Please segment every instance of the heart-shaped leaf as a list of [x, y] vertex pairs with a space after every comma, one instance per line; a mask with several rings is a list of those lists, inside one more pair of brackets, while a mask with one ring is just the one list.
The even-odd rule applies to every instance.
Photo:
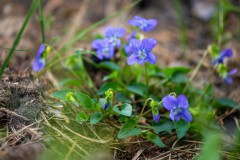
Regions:
[[158, 135], [155, 134], [151, 132], [147, 132], [146, 135], [147, 140], [155, 144], [160, 147], [165, 147], [165, 145], [161, 140]]
[[78, 113], [76, 117], [76, 121], [81, 123], [84, 122], [88, 121], [89, 117], [90, 116], [85, 113], [86, 112], [81, 112], [79, 113]]
[[90, 120], [91, 125], [92, 124], [96, 124], [97, 123], [103, 118], [103, 114], [101, 113], [95, 112], [97, 113], [92, 114]]
[[137, 124], [135, 120], [134, 119], [130, 119], [126, 122], [125, 123], [120, 130], [118, 134], [118, 138], [120, 139], [125, 138], [131, 136], [136, 136], [140, 134], [141, 133], [141, 129], [137, 128], [135, 128], [136, 124]]
[[181, 119], [182, 120], [180, 120], [176, 122], [174, 122], [174, 126], [176, 130], [177, 136], [179, 139], [185, 136], [185, 135], [190, 127], [190, 123], [185, 121]]
[[132, 115], [132, 106], [130, 104], [126, 103], [125, 103], [121, 105], [120, 108], [118, 106], [114, 106], [113, 108], [113, 112], [114, 111], [119, 114], [122, 115], [129, 117]]

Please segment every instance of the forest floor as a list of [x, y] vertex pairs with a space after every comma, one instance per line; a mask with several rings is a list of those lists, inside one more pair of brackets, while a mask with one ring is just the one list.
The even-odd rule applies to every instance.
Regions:
[[[147, 18], [154, 18], [158, 20], [158, 25], [155, 30], [146, 34], [146, 37], [153, 37], [157, 39], [158, 45], [153, 51], [157, 56], [158, 60], [157, 62], [160, 67], [167, 66], [183, 66], [195, 68], [202, 57], [209, 44], [214, 43], [214, 35], [212, 22], [201, 17], [198, 9], [199, 5], [196, 1], [190, 0], [176, 4], [172, 1], [160, 1], [151, 0], [144, 1], [139, 5], [131, 10], [125, 12], [102, 25], [74, 45], [67, 54], [72, 54], [74, 48], [86, 48], [91, 50], [91, 42], [95, 33], [101, 33], [107, 25], [127, 27], [127, 21], [137, 15]], [[125, 0], [119, 0], [115, 1], [109, 0], [96, 1], [80, 0], [65, 0], [44, 1], [44, 14], [46, 22], [46, 36], [47, 42], [51, 43], [57, 49], [74, 37], [75, 33], [80, 32], [92, 24], [128, 5], [132, 2]], [[17, 48], [19, 50], [29, 50], [24, 52], [16, 51], [11, 60], [7, 72], [1, 81], [0, 85], [5, 86], [7, 82], [15, 83], [19, 83], [24, 86], [15, 89], [17, 93], [22, 89], [28, 94], [33, 96], [34, 101], [30, 101], [36, 105], [42, 103], [40, 91], [38, 93], [40, 83], [45, 88], [51, 89], [45, 93], [55, 90], [54, 81], [59, 78], [58, 75], [50, 72], [40, 81], [35, 82], [31, 74], [31, 67], [37, 50], [41, 42], [41, 36], [39, 19], [38, 14], [35, 14], [28, 26]], [[0, 66], [8, 53], [8, 48], [10, 48], [21, 26], [31, 2], [30, 0], [0, 0]], [[159, 155], [158, 159], [165, 159], [174, 154], [187, 159], [191, 159], [198, 151], [201, 142], [195, 141], [188, 136], [187, 140], [175, 147], [170, 151], [164, 150], [160, 150], [152, 145], [147, 147], [142, 143], [139, 147], [125, 146], [129, 152], [117, 155], [119, 159], [125, 159], [138, 158], [138, 154], [143, 154], [147, 157], [152, 157]], [[230, 13], [227, 17], [226, 32], [231, 33], [231, 39], [221, 47], [224, 48], [231, 47], [234, 51], [234, 57], [228, 62], [231, 69], [236, 68], [240, 68], [240, 53], [239, 37], [235, 36], [239, 31], [240, 21], [238, 16]], [[226, 97], [234, 100], [240, 104], [240, 74], [239, 72], [234, 76], [233, 85], [226, 85], [216, 76], [212, 79], [214, 86], [214, 96], [219, 97]], [[201, 87], [205, 85], [211, 77], [211, 72], [205, 71], [212, 68], [211, 63], [210, 56], [207, 56], [193, 82], [196, 87]], [[239, 111], [229, 110], [218, 117], [223, 124], [225, 115], [240, 118], [236, 116]], [[215, 0], [209, 1], [201, 1], [202, 5], [214, 8], [218, 7]], [[34, 139], [39, 136], [35, 131], [31, 130], [28, 134], [24, 133], [25, 137], [31, 135], [29, 139]], [[0, 116], [3, 117], [9, 116], [14, 118], [14, 114], [0, 109]], [[19, 109], [21, 113], [15, 112], [25, 117], [24, 112]], [[179, 6], [181, 10], [182, 15], [177, 12]], [[25, 103], [22, 99], [18, 97], [20, 103]], [[22, 119], [26, 125], [30, 125], [30, 123]], [[240, 6], [239, 2], [233, 1], [236, 5]], [[7, 86], [12, 89], [17, 86]], [[148, 152], [150, 147], [153, 152]], [[0, 98], [5, 97], [0, 94]], [[5, 107], [0, 103], [0, 107]], [[0, 152], [0, 157], [4, 152]], [[21, 78], [14, 78], [19, 76]]]

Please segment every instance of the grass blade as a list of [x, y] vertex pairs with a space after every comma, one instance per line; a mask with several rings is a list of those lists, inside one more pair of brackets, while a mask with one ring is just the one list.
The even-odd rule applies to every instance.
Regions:
[[40, 0], [33, 0], [29, 10], [28, 11], [27, 15], [19, 32], [18, 33], [16, 38], [11, 49], [8, 54], [0, 70], [0, 77], [1, 79], [3, 72], [4, 74], [4, 71], [8, 64], [15, 50], [19, 43], [25, 29], [34, 12], [38, 5], [38, 1]]
[[46, 40], [45, 35], [44, 22], [43, 11], [43, 7], [42, 0], [39, 0], [39, 7], [40, 21], [41, 29], [42, 43], [45, 43], [45, 38]]

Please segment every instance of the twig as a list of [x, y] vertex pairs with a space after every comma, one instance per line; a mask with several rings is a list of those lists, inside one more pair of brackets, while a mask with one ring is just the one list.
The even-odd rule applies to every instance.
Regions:
[[82, 135], [73, 131], [69, 128], [64, 125], [63, 126], [64, 128], [77, 136], [78, 136], [89, 141], [93, 141], [92, 142], [105, 144], [109, 142], [107, 141], [99, 140], [90, 138]]
[[203, 56], [197, 65], [192, 74], [190, 78], [190, 82], [194, 79], [201, 66], [204, 61], [205, 58], [209, 52], [208, 49], [206, 49], [203, 54]]
[[64, 160], [68, 160], [69, 158], [69, 157], [74, 149], [76, 145], [76, 140], [72, 145], [64, 159]]

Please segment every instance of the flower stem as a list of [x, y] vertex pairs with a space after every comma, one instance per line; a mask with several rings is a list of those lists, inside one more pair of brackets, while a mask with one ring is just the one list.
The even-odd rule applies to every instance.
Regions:
[[147, 98], [149, 95], [149, 90], [148, 92], [149, 88], [148, 75], [147, 64], [146, 63], [144, 64], [145, 70], [145, 81], [147, 89]]
[[142, 116], [143, 112], [144, 111], [146, 106], [148, 102], [148, 101], [152, 101], [153, 99], [152, 98], [148, 98], [145, 102], [143, 107], [139, 116], [140, 118]]

